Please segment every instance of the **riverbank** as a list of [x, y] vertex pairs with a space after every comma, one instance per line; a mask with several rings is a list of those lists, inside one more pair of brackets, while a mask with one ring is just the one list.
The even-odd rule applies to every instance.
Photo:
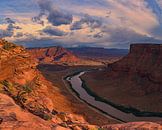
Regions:
[[[126, 83], [123, 85], [122, 83], [121, 85], [122, 79], [120, 79], [120, 82], [115, 80], [109, 80], [109, 79], [106, 74], [106, 71], [104, 75], [101, 71], [102, 74], [102, 76], [100, 75], [100, 71], [91, 71], [93, 72], [88, 72], [84, 75], [80, 77], [83, 79], [81, 80], [86, 81], [86, 88], [88, 85], [88, 89], [89, 89], [94, 93], [105, 100], [108, 100], [112, 102], [115, 102], [115, 104], [120, 104], [127, 107], [126, 111], [130, 112], [129, 111], [130, 108], [131, 112], [133, 109], [135, 115], [140, 116], [142, 116], [143, 114], [141, 115], [140, 112], [144, 113], [144, 115], [148, 116], [153, 116], [153, 115], [162, 117], [162, 108], [160, 104], [160, 99], [158, 93], [156, 94], [140, 96], [135, 96], [135, 94], [129, 93], [129, 91], [124, 89], [124, 85], [126, 85]], [[156, 100], [156, 104], [155, 102]]]
[[95, 67], [84, 66], [83, 68], [82, 66], [78, 67], [72, 67], [52, 65], [42, 65], [38, 66], [39, 69], [49, 82], [47, 83], [49, 90], [49, 96], [50, 96], [52, 100], [54, 105], [54, 109], [60, 111], [64, 111], [64, 112], [73, 114], [85, 120], [91, 124], [102, 126], [103, 125], [109, 124], [113, 124], [120, 123], [112, 119], [110, 119], [95, 111], [91, 109], [90, 109], [88, 105], [82, 102], [81, 102], [72, 95], [64, 84], [62, 80], [62, 78], [66, 76], [77, 72], [94, 68]]
[[101, 101], [110, 105], [116, 108], [121, 111], [125, 112], [126, 113], [131, 113], [135, 115], [135, 116], [142, 117], [161, 117], [162, 119], [162, 113], [158, 112], [154, 112], [142, 111], [139, 110], [130, 106], [129, 107], [121, 105], [116, 104], [110, 101], [109, 101], [106, 99], [97, 95], [95, 92], [90, 89], [91, 88], [87, 86], [86, 81], [81, 78], [83, 84], [82, 85], [82, 86], [87, 92], [89, 94], [94, 97], [96, 97], [94, 98], [98, 101]]
[[[87, 86], [84, 80], [80, 78], [84, 73], [85, 72], [76, 72], [76, 73], [71, 75], [68, 77], [66, 77], [66, 79], [72, 91], [77, 95], [79, 99], [85, 102], [92, 107], [109, 116], [120, 121], [141, 121], [139, 120], [154, 121], [161, 120], [162, 118], [160, 118], [162, 115], [162, 113], [149, 112], [145, 111], [140, 111], [134, 108], [130, 107], [128, 107], [116, 104], [103, 98], [99, 96], [95, 93], [88, 87]], [[92, 99], [93, 96], [96, 99]], [[117, 115], [114, 113], [118, 113]], [[134, 115], [129, 115], [132, 114]], [[108, 105], [105, 105], [106, 104]]]

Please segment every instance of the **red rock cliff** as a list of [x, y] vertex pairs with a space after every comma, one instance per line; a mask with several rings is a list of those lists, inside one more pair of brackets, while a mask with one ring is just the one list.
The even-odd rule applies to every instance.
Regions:
[[129, 54], [119, 61], [112, 64], [108, 67], [111, 71], [111, 72], [116, 74], [117, 75], [123, 73], [127, 73], [128, 82], [130, 80], [137, 84], [141, 85], [144, 90], [145, 91], [149, 93], [149, 92], [160, 91], [162, 92], [162, 50], [162, 45], [158, 44], [133, 44], [130, 46], [130, 50]]

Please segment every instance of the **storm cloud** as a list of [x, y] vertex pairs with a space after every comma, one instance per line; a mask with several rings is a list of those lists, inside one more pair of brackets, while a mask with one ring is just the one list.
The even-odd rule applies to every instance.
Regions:
[[89, 27], [93, 29], [98, 28], [102, 26], [102, 21], [97, 18], [91, 16], [87, 14], [85, 16], [78, 21], [74, 22], [71, 26], [71, 30], [78, 30], [82, 29], [84, 24], [85, 24]]
[[67, 34], [66, 32], [65, 34], [65, 32], [53, 27], [47, 27], [41, 31], [49, 35], [54, 36], [63, 36]]
[[47, 19], [49, 23], [50, 23], [54, 26], [59, 26], [64, 24], [65, 25], [71, 24], [73, 20], [73, 16], [70, 14], [60, 9], [55, 7], [53, 2], [50, 0], [38, 0], [38, 4], [40, 9], [40, 11], [39, 15], [33, 18], [33, 21], [43, 24], [43, 21], [41, 19], [42, 16], [47, 15]]
[[20, 27], [15, 25], [15, 21], [10, 18], [5, 18], [6, 23], [8, 24], [6, 29], [4, 30], [5, 29], [0, 29], [0, 38], [10, 37], [14, 35], [14, 30], [17, 29], [15, 30], [20, 29], [22, 29]]

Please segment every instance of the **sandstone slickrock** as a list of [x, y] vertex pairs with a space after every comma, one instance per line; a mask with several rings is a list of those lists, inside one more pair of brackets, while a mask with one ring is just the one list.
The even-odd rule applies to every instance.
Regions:
[[17, 105], [15, 103], [13, 100], [13, 99], [6, 95], [2, 94], [0, 94], [0, 117], [2, 120], [1, 124], [0, 125], [0, 129], [3, 130], [26, 130], [24, 129], [33, 130], [37, 130], [35, 129], [44, 130], [50, 130], [52, 128], [52, 124], [51, 124], [36, 116], [22, 109]]

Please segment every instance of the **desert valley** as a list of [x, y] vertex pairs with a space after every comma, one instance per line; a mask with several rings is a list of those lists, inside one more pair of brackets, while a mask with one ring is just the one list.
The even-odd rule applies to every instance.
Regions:
[[134, 1], [128, 0], [34, 0], [1, 0], [0, 3], [0, 130], [162, 130], [162, 30], [162, 0], [138, 0]]
[[[1, 129], [75, 129], [124, 129], [139, 128], [143, 129], [154, 128], [161, 129], [162, 110], [161, 99], [160, 74], [159, 76], [161, 62], [159, 62], [161, 57], [161, 45], [132, 45], [128, 55], [119, 57], [117, 61], [108, 64], [101, 62], [104, 57], [96, 61], [91, 59], [87, 59], [77, 57], [70, 51], [64, 48], [59, 47], [39, 48], [26, 49], [2, 39], [0, 42], [1, 46], [1, 72], [0, 70], [1, 78], [1, 113]], [[81, 77], [82, 82], [81, 86], [83, 90], [76, 88], [79, 79], [75, 79], [75, 76], [83, 72], [86, 72]], [[156, 68], [151, 72], [150, 66], [154, 66]], [[95, 101], [90, 101], [92, 96]], [[128, 124], [123, 124], [127, 122], [133, 122]], [[72, 78], [68, 82], [67, 78]], [[113, 124], [120, 124], [122, 125], [111, 125]], [[148, 83], [150, 86], [145, 87]], [[113, 59], [117, 59], [115, 55]], [[154, 103], [155, 99], [158, 103]], [[98, 101], [101, 104], [97, 105]], [[156, 59], [151, 59], [155, 57], [156, 55]]]

